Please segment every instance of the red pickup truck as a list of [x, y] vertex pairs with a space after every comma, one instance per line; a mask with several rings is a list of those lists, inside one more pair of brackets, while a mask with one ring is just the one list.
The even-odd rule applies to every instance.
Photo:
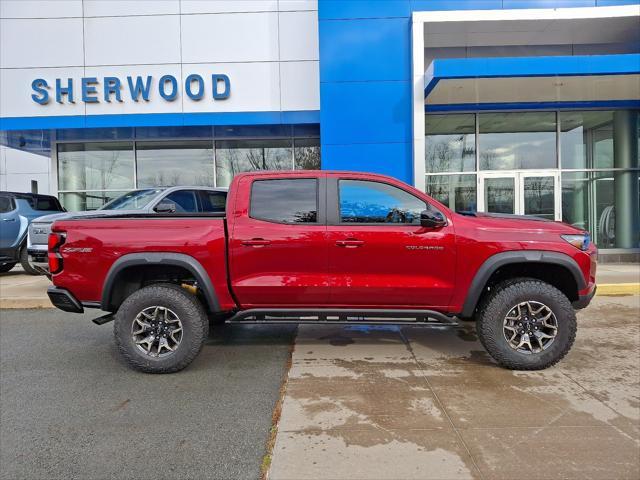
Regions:
[[530, 370], [545, 368], [558, 362], [570, 349], [576, 334], [575, 309], [586, 307], [595, 293], [596, 249], [586, 232], [562, 223], [529, 217], [475, 213], [455, 213], [422, 192], [395, 179], [375, 174], [321, 171], [241, 173], [232, 181], [224, 214], [131, 213], [95, 218], [85, 216], [57, 221], [50, 236], [48, 258], [54, 286], [47, 291], [53, 304], [62, 310], [81, 313], [86, 308], [99, 308], [110, 313], [93, 321], [99, 324], [112, 320], [119, 351], [131, 367], [147, 372], [175, 372], [187, 366], [199, 353], [212, 321], [243, 322], [354, 322], [417, 323], [431, 321], [451, 323], [451, 318], [476, 319], [479, 338], [491, 356], [505, 368]]

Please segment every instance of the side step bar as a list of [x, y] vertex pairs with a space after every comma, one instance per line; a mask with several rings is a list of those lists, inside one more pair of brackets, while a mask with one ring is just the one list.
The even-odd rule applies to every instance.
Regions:
[[424, 325], [457, 326], [458, 324], [453, 317], [436, 311], [426, 310], [395, 310], [361, 309], [357, 310], [347, 309], [319, 309], [251, 309], [238, 312], [225, 323], [260, 324], [354, 324], [363, 324]]

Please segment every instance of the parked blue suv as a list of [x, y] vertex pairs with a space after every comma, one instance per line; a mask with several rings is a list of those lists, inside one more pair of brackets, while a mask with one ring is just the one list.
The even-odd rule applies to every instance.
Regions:
[[34, 219], [43, 215], [65, 211], [56, 198], [52, 196], [36, 194], [8, 192], [0, 191], [0, 272], [9, 272], [19, 261], [26, 272], [33, 275], [40, 274], [29, 263], [27, 248], [27, 233], [30, 222]]

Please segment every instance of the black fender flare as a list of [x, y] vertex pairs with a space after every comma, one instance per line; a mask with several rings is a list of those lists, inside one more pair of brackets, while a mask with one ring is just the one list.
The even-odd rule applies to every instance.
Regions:
[[177, 266], [185, 268], [193, 275], [202, 291], [210, 311], [215, 312], [221, 311], [217, 295], [210, 278], [207, 272], [197, 259], [185, 254], [165, 252], [139, 252], [124, 255], [114, 262], [110, 268], [105, 279], [103, 286], [101, 302], [101, 308], [106, 311], [112, 311], [111, 302], [112, 293], [119, 274], [125, 269], [133, 266], [148, 265], [156, 265]]
[[584, 277], [580, 268], [573, 258], [563, 253], [537, 250], [523, 250], [519, 251], [508, 251], [495, 254], [488, 258], [480, 267], [476, 273], [469, 287], [465, 301], [460, 316], [467, 318], [472, 316], [476, 308], [479, 299], [487, 282], [493, 273], [499, 268], [509, 264], [532, 263], [560, 265], [568, 270], [572, 274], [579, 291], [587, 287]]

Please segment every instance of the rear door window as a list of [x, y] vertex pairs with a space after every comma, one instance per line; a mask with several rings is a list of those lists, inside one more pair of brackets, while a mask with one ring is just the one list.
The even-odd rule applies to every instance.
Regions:
[[318, 183], [316, 179], [274, 179], [272, 180], [257, 180], [253, 182], [251, 193], [250, 216], [255, 219], [281, 223], [318, 223]]
[[197, 213], [198, 211], [197, 193], [193, 190], [178, 190], [166, 196], [161, 202], [162, 203], [168, 202], [176, 204], [176, 213]]

